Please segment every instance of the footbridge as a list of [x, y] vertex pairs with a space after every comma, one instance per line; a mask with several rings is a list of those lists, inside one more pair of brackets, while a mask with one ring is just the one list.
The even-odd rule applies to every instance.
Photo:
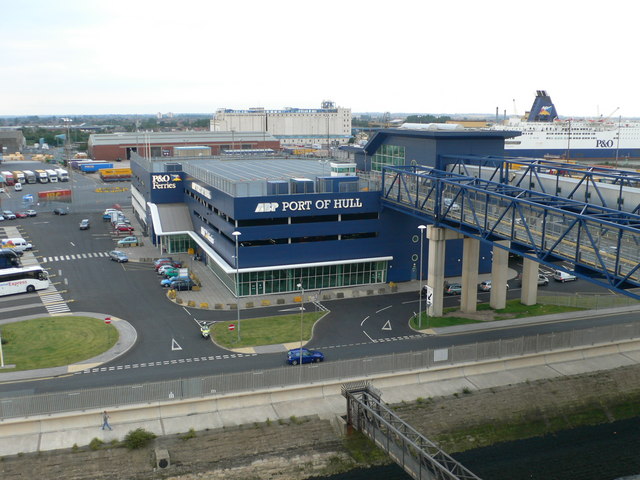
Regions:
[[[534, 159], [469, 156], [445, 156], [440, 159], [440, 170], [422, 166], [384, 167], [382, 174], [382, 194], [385, 207], [407, 212], [424, 220], [429, 226], [428, 237], [431, 242], [453, 238], [460, 238], [492, 243], [496, 261], [498, 249], [524, 256], [523, 293], [532, 291], [524, 283], [534, 284], [537, 276], [537, 264], [544, 264], [554, 269], [564, 269], [555, 263], [564, 261], [574, 265], [574, 275], [640, 300], [640, 292], [632, 290], [640, 286], [640, 174], [634, 171], [623, 171]], [[470, 259], [470, 266], [463, 265], [463, 294], [465, 289], [465, 272], [472, 271], [477, 253], [465, 243], [464, 264]], [[429, 278], [434, 273], [434, 301], [437, 301], [440, 276], [429, 261]], [[444, 255], [444, 245], [441, 250], [430, 248], [429, 259]], [[475, 288], [475, 283], [469, 281], [466, 286]], [[499, 281], [506, 282], [506, 277], [498, 276]], [[507, 253], [501, 261], [506, 264]]]
[[381, 393], [366, 381], [342, 386], [342, 394], [347, 400], [347, 424], [364, 434], [388, 455], [413, 478], [417, 480], [441, 480], [472, 479], [479, 480], [479, 478], [450, 456], [431, 441], [397, 416], [394, 412], [387, 407], [381, 399]]

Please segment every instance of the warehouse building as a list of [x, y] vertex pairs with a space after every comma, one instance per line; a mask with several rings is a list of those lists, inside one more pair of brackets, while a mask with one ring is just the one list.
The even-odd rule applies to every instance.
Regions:
[[186, 148], [200, 148], [198, 154], [218, 155], [226, 151], [234, 151], [264, 149], [280, 150], [280, 142], [270, 134], [263, 132], [181, 132], [142, 132], [107, 134], [91, 134], [88, 143], [89, 156], [95, 160], [105, 160], [114, 161], [130, 159], [133, 152], [143, 157], [165, 157], [184, 156]]
[[[468, 154], [499, 155], [503, 153], [504, 137], [514, 132], [451, 132], [390, 129], [375, 133], [356, 162], [326, 162], [308, 158], [282, 157], [257, 158], [187, 157], [170, 159], [144, 158], [132, 153], [132, 194], [134, 210], [159, 248], [170, 253], [192, 251], [234, 292], [238, 277], [240, 296], [247, 296], [296, 291], [300, 283], [304, 289], [323, 289], [406, 281], [417, 278], [419, 251], [418, 226], [425, 221], [408, 213], [384, 207], [381, 198], [380, 170], [385, 166], [416, 164], [440, 168], [443, 154]], [[447, 249], [446, 276], [461, 274], [462, 240], [452, 240]], [[490, 270], [490, 250], [482, 248], [480, 269], [486, 271]]]
[[0, 155], [22, 152], [26, 146], [26, 140], [22, 132], [22, 131], [14, 129], [0, 129]]

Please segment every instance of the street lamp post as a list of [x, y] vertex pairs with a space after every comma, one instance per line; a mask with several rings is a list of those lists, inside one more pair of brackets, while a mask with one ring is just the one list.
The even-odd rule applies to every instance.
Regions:
[[238, 238], [242, 233], [238, 231], [234, 231], [232, 234], [235, 238], [235, 256], [236, 276], [236, 280], [235, 282], [236, 286], [237, 308], [237, 337], [239, 342], [241, 337], [240, 328], [240, 289], [239, 266], [239, 259], [238, 255], [239, 251], [238, 246]]
[[303, 324], [304, 302], [304, 289], [302, 283], [298, 283], [297, 286], [301, 291], [300, 317], [300, 341], [299, 364], [302, 368], [303, 340]]
[[423, 247], [424, 231], [427, 227], [421, 224], [418, 228], [420, 232], [420, 256], [419, 260], [420, 264], [419, 269], [419, 309], [418, 326], [421, 330], [422, 318], [422, 296], [423, 264]]

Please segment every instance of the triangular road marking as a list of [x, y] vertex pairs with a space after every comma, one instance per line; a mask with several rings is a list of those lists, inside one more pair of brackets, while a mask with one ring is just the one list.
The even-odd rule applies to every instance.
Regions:
[[172, 345], [171, 347], [172, 351], [181, 350], [182, 350], [182, 347], [177, 343], [175, 339], [172, 338]]
[[388, 320], [384, 325], [382, 328], [382, 330], [387, 330], [391, 331], [392, 329], [390, 322], [390, 320]]

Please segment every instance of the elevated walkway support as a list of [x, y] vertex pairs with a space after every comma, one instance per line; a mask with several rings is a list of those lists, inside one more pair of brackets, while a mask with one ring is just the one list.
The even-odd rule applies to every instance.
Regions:
[[413, 478], [417, 480], [438, 480], [475, 479], [480, 479], [428, 439], [402, 420], [381, 401], [381, 393], [366, 381], [342, 385], [342, 394], [347, 400], [347, 423], [367, 436], [386, 453]]

